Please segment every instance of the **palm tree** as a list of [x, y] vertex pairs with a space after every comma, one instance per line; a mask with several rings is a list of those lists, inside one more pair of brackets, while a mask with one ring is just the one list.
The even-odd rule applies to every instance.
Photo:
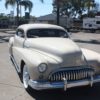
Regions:
[[[6, 8], [8, 8], [8, 5], [15, 6], [17, 4], [17, 22], [19, 21], [19, 4], [21, 9], [21, 6], [24, 6], [25, 7], [25, 11], [27, 8], [29, 9], [29, 13], [32, 11], [33, 3], [30, 0], [23, 0], [23, 1], [22, 0], [6, 0], [5, 5]], [[21, 10], [20, 10], [20, 15], [21, 15]], [[17, 24], [19, 24], [17, 23]]]
[[9, 4], [10, 5], [13, 6], [11, 5], [15, 6], [16, 2], [16, 0], [6, 0], [5, 5], [5, 6], [7, 9]]
[[6, 10], [8, 7], [8, 5], [14, 6], [13, 7], [17, 4], [17, 24], [18, 26], [19, 18], [19, 4], [20, 0], [6, 0], [5, 4]]
[[[17, 24], [18, 26], [19, 17], [19, 4], [21, 9], [21, 6], [24, 6], [26, 11], [27, 7], [29, 10], [29, 14], [32, 10], [33, 4], [30, 0], [6, 0], [5, 5], [5, 6], [7, 9], [9, 5], [13, 6], [17, 5]], [[39, 0], [42, 2], [43, 2], [43, 0]], [[21, 13], [21, 10], [20, 12]], [[20, 15], [21, 15], [21, 14], [20, 14]]]
[[20, 16], [21, 14], [21, 6], [24, 6], [25, 10], [28, 9], [30, 14], [30, 12], [31, 12], [33, 7], [33, 3], [31, 1], [27, 0], [24, 0], [19, 2], [20, 8]]

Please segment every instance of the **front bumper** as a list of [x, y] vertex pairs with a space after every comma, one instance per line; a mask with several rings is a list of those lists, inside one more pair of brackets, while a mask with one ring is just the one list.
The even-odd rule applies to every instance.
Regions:
[[61, 89], [61, 88], [65, 90], [66, 92], [67, 88], [77, 87], [80, 86], [84, 86], [88, 85], [93, 86], [94, 83], [100, 82], [100, 75], [97, 76], [93, 77], [92, 77], [89, 79], [79, 80], [68, 82], [66, 81], [68, 80], [64, 80], [61, 82], [41, 82], [30, 80], [29, 83], [29, 87], [30, 85], [33, 89], [38, 90], [52, 89]]

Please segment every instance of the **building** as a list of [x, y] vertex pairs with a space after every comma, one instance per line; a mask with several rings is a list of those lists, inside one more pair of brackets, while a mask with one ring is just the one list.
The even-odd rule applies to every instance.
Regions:
[[[36, 21], [34, 22], [39, 23], [43, 23], [56, 24], [56, 20], [57, 18], [55, 14], [49, 14], [47, 15], [46, 15], [38, 17]], [[70, 28], [72, 25], [72, 19], [71, 19], [66, 16], [60, 16], [60, 26], [62, 26], [66, 28]]]

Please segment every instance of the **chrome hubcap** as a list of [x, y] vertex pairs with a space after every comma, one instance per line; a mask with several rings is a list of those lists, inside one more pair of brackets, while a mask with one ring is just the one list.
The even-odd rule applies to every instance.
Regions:
[[23, 71], [23, 83], [25, 88], [28, 88], [29, 76], [29, 74], [26, 66], [25, 64]]

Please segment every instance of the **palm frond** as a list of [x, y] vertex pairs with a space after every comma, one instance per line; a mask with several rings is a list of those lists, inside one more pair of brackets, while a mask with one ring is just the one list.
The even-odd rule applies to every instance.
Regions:
[[43, 0], [39, 0], [43, 3], [45, 1]]
[[8, 7], [8, 5], [13, 6], [16, 4], [16, 0], [6, 0], [5, 4], [6, 10]]
[[33, 3], [29, 0], [22, 0], [24, 1], [20, 1], [19, 4], [23, 6], [24, 6], [25, 10], [28, 9], [29, 9], [29, 13], [30, 12], [32, 11]]

